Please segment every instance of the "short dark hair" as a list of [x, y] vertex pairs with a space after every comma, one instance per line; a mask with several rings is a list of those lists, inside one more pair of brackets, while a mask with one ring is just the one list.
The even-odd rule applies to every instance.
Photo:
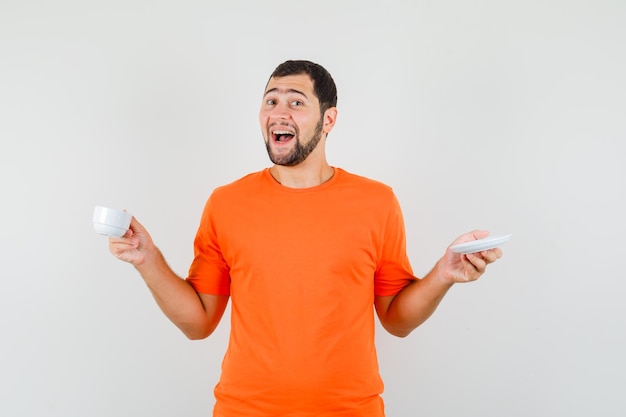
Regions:
[[307, 74], [313, 82], [314, 88], [314, 92], [320, 103], [320, 110], [322, 114], [329, 108], [337, 106], [337, 89], [334, 80], [328, 71], [320, 65], [307, 60], [288, 60], [277, 66], [271, 75], [270, 79], [274, 77], [282, 77], [292, 75]]

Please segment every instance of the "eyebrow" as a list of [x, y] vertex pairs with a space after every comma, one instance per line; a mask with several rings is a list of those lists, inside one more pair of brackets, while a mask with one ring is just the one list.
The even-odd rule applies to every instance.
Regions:
[[264, 97], [271, 93], [275, 93], [284, 94], [293, 93], [301, 95], [306, 98], [308, 98], [306, 94], [299, 90], [295, 89], [284, 89], [275, 87], [275, 88], [270, 89], [265, 92]]

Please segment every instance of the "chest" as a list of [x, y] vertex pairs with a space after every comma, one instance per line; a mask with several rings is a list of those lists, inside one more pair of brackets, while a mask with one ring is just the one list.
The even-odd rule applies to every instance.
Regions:
[[235, 293], [240, 286], [259, 292], [283, 292], [320, 291], [324, 294], [335, 292], [342, 293], [353, 290], [354, 286], [371, 288], [382, 243], [385, 220], [376, 204], [366, 199], [347, 199], [340, 196], [307, 196], [297, 195], [290, 198], [278, 199], [266, 198], [256, 198], [235, 207], [218, 232], [219, 243], [225, 260], [229, 264], [231, 273], [231, 287]]

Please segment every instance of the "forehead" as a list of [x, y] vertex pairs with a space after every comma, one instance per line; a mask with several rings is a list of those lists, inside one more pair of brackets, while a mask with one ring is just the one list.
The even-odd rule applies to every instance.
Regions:
[[265, 89], [265, 94], [272, 93], [286, 94], [289, 93], [301, 93], [310, 99], [315, 98], [313, 81], [311, 79], [307, 74], [300, 74], [296, 75], [292, 75], [281, 77], [274, 77], [270, 78]]

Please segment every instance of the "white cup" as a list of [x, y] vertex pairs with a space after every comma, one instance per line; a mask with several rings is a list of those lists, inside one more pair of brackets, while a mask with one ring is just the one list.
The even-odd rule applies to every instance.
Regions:
[[95, 231], [100, 234], [118, 238], [124, 235], [129, 228], [132, 218], [132, 214], [121, 210], [99, 206], [95, 206], [92, 220]]

